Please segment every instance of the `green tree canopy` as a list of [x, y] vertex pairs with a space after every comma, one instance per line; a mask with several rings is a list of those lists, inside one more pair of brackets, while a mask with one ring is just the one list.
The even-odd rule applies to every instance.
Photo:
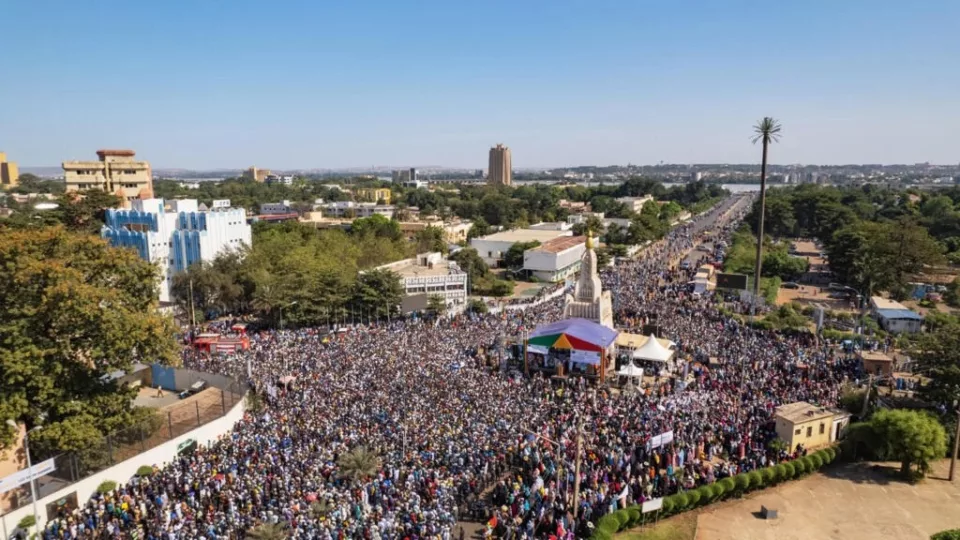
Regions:
[[[132, 420], [131, 394], [104, 376], [116, 370], [130, 370], [135, 361], [173, 363], [178, 357], [172, 322], [157, 312], [157, 268], [142, 260], [132, 251], [112, 248], [99, 238], [55, 228], [0, 232], [0, 352], [0, 418], [13, 419], [31, 426], [42, 423], [46, 427], [31, 437], [38, 451], [48, 454], [71, 449], [79, 449]], [[9, 434], [4, 427], [3, 439], [9, 441]]]
[[913, 474], [912, 468], [916, 467], [919, 474], [926, 474], [930, 468], [930, 462], [945, 456], [947, 438], [944, 428], [937, 419], [928, 413], [902, 409], [881, 409], [872, 416], [869, 421], [851, 426], [851, 436], [868, 445], [871, 449], [881, 459], [895, 460], [901, 463], [901, 474], [908, 478]]
[[504, 255], [503, 258], [503, 263], [505, 267], [513, 269], [518, 269], [523, 267], [524, 263], [524, 253], [526, 250], [534, 248], [540, 245], [539, 241], [534, 240], [527, 242], [520, 242], [514, 243]]

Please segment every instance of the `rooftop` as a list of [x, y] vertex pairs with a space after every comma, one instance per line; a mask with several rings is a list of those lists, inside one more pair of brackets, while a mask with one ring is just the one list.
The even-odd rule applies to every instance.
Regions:
[[[444, 259], [439, 253], [429, 253], [425, 254], [420, 254], [415, 258], [406, 259], [383, 265], [376, 269], [388, 269], [405, 278], [449, 275], [453, 273], [463, 273], [455, 263]], [[425, 260], [430, 261], [430, 264], [423, 264]]]
[[885, 353], [878, 351], [864, 351], [860, 353], [863, 360], [870, 361], [893, 362], [893, 358]]
[[101, 149], [97, 150], [96, 154], [102, 159], [107, 156], [116, 156], [131, 157], [135, 156], [135, 151], [127, 149]]
[[801, 401], [781, 406], [776, 409], [776, 416], [794, 424], [804, 423], [834, 416], [833, 412], [821, 407], [815, 406], [806, 402]]
[[503, 231], [475, 239], [476, 240], [489, 241], [512, 242], [510, 243], [537, 241], [544, 243], [559, 237], [572, 235], [571, 231], [542, 230], [520, 229]]
[[887, 319], [909, 319], [923, 321], [923, 316], [904, 307], [899, 309], [887, 309], [877, 308], [877, 314], [881, 317]]
[[586, 240], [586, 236], [561, 236], [548, 241], [537, 247], [530, 250], [531, 251], [550, 253], [559, 253], [575, 247], [581, 244], [584, 244]]
[[893, 310], [908, 309], [904, 305], [899, 302], [878, 296], [873, 296], [871, 299], [871, 303], [879, 310], [884, 310], [886, 309]]

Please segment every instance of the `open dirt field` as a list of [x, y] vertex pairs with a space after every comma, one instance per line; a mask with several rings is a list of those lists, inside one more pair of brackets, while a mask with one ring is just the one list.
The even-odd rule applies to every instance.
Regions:
[[[699, 514], [697, 540], [877, 540], [882, 539], [927, 540], [930, 535], [941, 530], [960, 527], [960, 479], [950, 484], [946, 479], [949, 464], [946, 460], [936, 464], [933, 475], [917, 485], [911, 485], [892, 478], [889, 472], [893, 467], [874, 468], [864, 464], [845, 465], [834, 467], [805, 479], [760, 492], [740, 500], [706, 508]], [[780, 516], [774, 520], [762, 520], [758, 515], [761, 505], [777, 509]]]

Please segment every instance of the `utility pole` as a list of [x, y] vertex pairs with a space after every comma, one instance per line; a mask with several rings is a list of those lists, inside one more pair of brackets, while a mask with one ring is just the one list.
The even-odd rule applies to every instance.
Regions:
[[954, 409], [958, 416], [957, 421], [957, 426], [955, 432], [953, 449], [949, 472], [948, 479], [951, 483], [954, 479], [955, 467], [958, 454], [958, 447], [960, 447], [960, 409], [957, 408], [958, 402], [954, 399]]
[[861, 413], [861, 421], [866, 415], [869, 397], [872, 389], [873, 378], [872, 374], [868, 375], [868, 380], [862, 408]]
[[578, 419], [577, 428], [577, 443], [575, 463], [574, 497], [573, 502], [574, 505], [573, 512], [574, 519], [577, 519], [579, 510], [580, 473], [582, 453], [582, 419]]
[[194, 330], [196, 326], [195, 309], [194, 295], [193, 290], [193, 282], [191, 277], [188, 281], [190, 302], [192, 327], [192, 330]]

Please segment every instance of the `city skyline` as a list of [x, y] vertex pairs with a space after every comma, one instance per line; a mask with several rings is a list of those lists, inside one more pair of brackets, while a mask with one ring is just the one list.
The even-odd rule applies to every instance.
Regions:
[[[481, 6], [419, 4], [416, 10], [383, 2], [369, 8], [294, 2], [264, 10], [258, 2], [237, 2], [227, 12], [210, 7], [192, 8], [185, 18], [186, 3], [175, 1], [156, 6], [104, 2], [92, 7], [63, 2], [54, 10], [17, 2], [7, 10], [9, 40], [32, 45], [13, 48], [4, 63], [18, 84], [7, 85], [0, 129], [0, 149], [25, 170], [86, 158], [98, 148], [133, 148], [156, 168], [205, 170], [246, 168], [251, 162], [273, 169], [346, 169], [400, 164], [485, 169], [488, 148], [500, 141], [512, 148], [515, 169], [559, 168], [589, 164], [755, 163], [760, 150], [749, 142], [752, 124], [768, 114], [783, 122], [783, 138], [770, 155], [773, 164], [960, 163], [960, 103], [952, 96], [960, 76], [951, 66], [960, 52], [960, 41], [950, 24], [960, 16], [960, 4], [937, 1], [905, 9], [897, 2], [806, 3], [802, 6], [776, 5], [757, 10], [744, 3], [717, 7], [694, 1], [681, 6], [626, 5], [598, 2], [585, 11], [578, 3], [511, 7], [506, 18], [496, 2]], [[234, 37], [226, 28], [277, 29]], [[107, 34], [76, 31], [85, 27], [110, 29]]]

